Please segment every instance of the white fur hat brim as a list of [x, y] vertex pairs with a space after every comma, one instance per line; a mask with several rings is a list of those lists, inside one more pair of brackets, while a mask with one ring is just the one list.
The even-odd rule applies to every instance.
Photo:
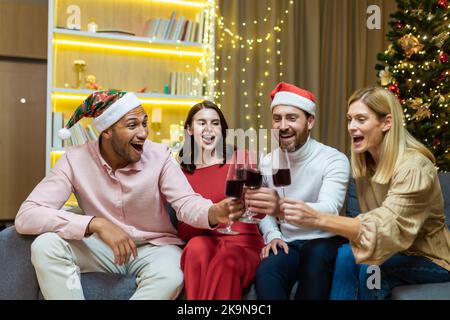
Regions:
[[127, 113], [137, 107], [141, 105], [140, 101], [134, 93], [128, 92], [118, 100], [111, 105], [100, 115], [94, 119], [93, 123], [100, 134], [102, 132], [114, 124], [118, 121]]
[[272, 101], [271, 106], [271, 111], [275, 107], [280, 105], [291, 106], [296, 107], [305, 111], [312, 115], [315, 115], [316, 108], [316, 104], [312, 101], [307, 98], [301, 96], [291, 92], [285, 91], [281, 91], [276, 93]]

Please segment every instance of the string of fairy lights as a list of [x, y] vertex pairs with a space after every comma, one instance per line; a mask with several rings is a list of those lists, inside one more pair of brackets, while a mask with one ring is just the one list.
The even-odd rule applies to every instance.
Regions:
[[[246, 79], [246, 74], [249, 68], [245, 66], [240, 69], [240, 88], [244, 97], [244, 107], [246, 111], [245, 119], [249, 122], [252, 120], [252, 114], [255, 114], [256, 118], [260, 120], [261, 116], [259, 109], [262, 105], [261, 100], [267, 93], [266, 88], [267, 80], [271, 74], [271, 68], [275, 62], [279, 64], [277, 70], [279, 78], [283, 77], [283, 65], [281, 50], [281, 39], [280, 35], [289, 15], [290, 10], [294, 4], [294, 0], [290, 0], [288, 8], [283, 11], [283, 15], [278, 16], [277, 21], [273, 22], [269, 19], [273, 9], [271, 5], [267, 6], [265, 15], [255, 20], [242, 22], [240, 23], [243, 30], [243, 34], [233, 31], [239, 27], [237, 23], [233, 21], [229, 22], [222, 16], [218, 13], [219, 6], [217, 4], [215, 16], [218, 29], [216, 38], [217, 44], [217, 48], [221, 50], [225, 45], [227, 49], [238, 50], [243, 50], [245, 53], [245, 65], [252, 63], [252, 58], [258, 50], [262, 50], [266, 53], [264, 69], [257, 78], [257, 87], [250, 88]], [[214, 60], [221, 63], [222, 79], [216, 79], [214, 82], [214, 99], [217, 100], [226, 95], [225, 89], [218, 90], [221, 83], [226, 84], [228, 78], [227, 74], [230, 70], [229, 63], [231, 63], [232, 58], [231, 54], [224, 56], [217, 54]], [[260, 30], [268, 30], [268, 32], [262, 35], [243, 36], [247, 33], [247, 28], [253, 24]], [[249, 106], [254, 104], [257, 112], [253, 112]], [[274, 51], [276, 54], [276, 61], [272, 61], [272, 55]], [[214, 66], [216, 72], [220, 71], [218, 66]], [[256, 97], [252, 97], [250, 93], [256, 92]], [[217, 106], [221, 107], [220, 102]], [[259, 128], [263, 128], [262, 124]]]

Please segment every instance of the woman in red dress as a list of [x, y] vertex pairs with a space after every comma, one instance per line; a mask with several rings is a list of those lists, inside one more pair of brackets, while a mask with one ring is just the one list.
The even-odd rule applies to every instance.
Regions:
[[[179, 235], [187, 244], [184, 249], [181, 259], [181, 267], [184, 273], [186, 300], [237, 300], [242, 298], [242, 290], [248, 286], [254, 278], [256, 269], [260, 261], [260, 252], [264, 244], [257, 225], [244, 223], [237, 221], [232, 225], [232, 229], [240, 233], [236, 235], [226, 235], [213, 230], [196, 229], [180, 221], [178, 228]], [[224, 142], [228, 126], [222, 112], [214, 103], [207, 101], [192, 106], [185, 123], [185, 130], [187, 134], [184, 145], [179, 154], [181, 166], [194, 191], [215, 203], [225, 199], [225, 187], [228, 168], [227, 157], [231, 153]]]

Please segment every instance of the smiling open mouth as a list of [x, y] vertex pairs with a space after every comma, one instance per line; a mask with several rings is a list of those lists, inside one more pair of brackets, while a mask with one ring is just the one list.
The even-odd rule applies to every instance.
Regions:
[[141, 153], [143, 152], [143, 144], [141, 144], [131, 143], [132, 147], [138, 152]]
[[352, 138], [354, 143], [358, 143], [364, 140], [364, 137], [362, 136], [353, 136], [353, 138]]
[[202, 135], [202, 139], [206, 144], [210, 144], [214, 142], [215, 138], [215, 136], [211, 135], [204, 135], [203, 137]]
[[287, 140], [292, 138], [295, 137], [295, 134], [284, 134], [279, 136], [280, 140]]

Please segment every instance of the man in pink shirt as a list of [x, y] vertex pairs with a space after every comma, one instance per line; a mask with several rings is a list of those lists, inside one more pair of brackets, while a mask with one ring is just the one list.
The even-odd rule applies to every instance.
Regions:
[[[106, 272], [136, 275], [138, 289], [131, 299], [175, 299], [182, 289], [183, 275], [180, 266], [181, 249], [177, 246], [183, 244], [172, 225], [164, 204], [169, 202], [176, 211], [178, 219], [199, 228], [212, 228], [216, 225], [238, 217], [242, 214], [242, 203], [227, 200], [214, 204], [194, 192], [166, 146], [146, 140], [148, 135], [147, 116], [138, 99], [133, 93], [110, 91], [92, 93], [76, 111], [60, 134], [61, 138], [68, 138], [70, 134], [69, 128], [83, 117], [94, 117], [94, 124], [100, 133], [99, 140], [69, 149], [60, 159], [45, 178], [40, 182], [21, 206], [15, 220], [15, 227], [20, 234], [41, 235], [31, 244], [32, 260], [43, 296], [47, 299], [84, 299], [79, 274], [86, 272]], [[71, 193], [75, 194], [84, 215], [75, 214], [61, 209]]]

